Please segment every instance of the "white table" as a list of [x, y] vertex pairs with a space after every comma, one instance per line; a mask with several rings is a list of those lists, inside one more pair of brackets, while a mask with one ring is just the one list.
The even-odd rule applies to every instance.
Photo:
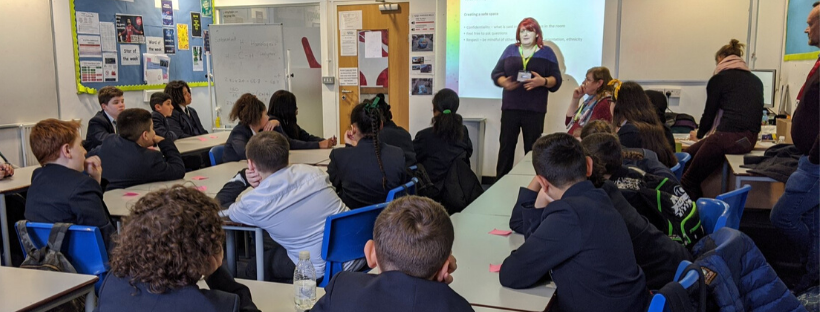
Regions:
[[530, 160], [524, 159], [514, 166], [508, 174], [517, 175], [524, 175], [532, 177], [536, 176], [535, 175], [535, 170], [533, 166], [533, 163], [531, 159]]
[[217, 132], [179, 139], [173, 142], [181, 154], [191, 154], [203, 152], [210, 150], [214, 146], [224, 145], [231, 132]]
[[98, 276], [15, 268], [0, 267], [0, 310], [5, 311], [46, 311], [78, 297], [87, 294], [86, 303], [86, 311], [92, 311], [95, 303], [94, 288]]
[[5, 195], [14, 193], [24, 191], [30, 186], [32, 175], [34, 170], [41, 166], [30, 166], [16, 169], [13, 176], [0, 180], [0, 229], [2, 230], [3, 250], [3, 264], [7, 266], [11, 266], [10, 236], [9, 234], [7, 208], [5, 199]]
[[530, 175], [519, 175], [509, 174], [504, 176], [501, 180], [497, 181], [478, 198], [465, 208], [462, 214], [479, 214], [509, 217], [516, 202], [517, 201], [520, 187], [525, 187], [530, 183], [534, 176]]
[[[222, 164], [188, 172], [186, 174], [183, 179], [137, 185], [127, 188], [127, 190], [150, 191], [178, 184], [188, 184], [196, 186], [202, 186], [206, 188], [205, 193], [215, 194], [232, 178], [241, 170], [247, 167], [247, 161], [243, 160], [242, 161], [222, 163]], [[204, 177], [204, 180], [195, 180], [194, 177]]]
[[[269, 311], [278, 312], [295, 312], [294, 293], [294, 286], [291, 284], [257, 281], [241, 279], [237, 279], [237, 282], [245, 285], [249, 288], [254, 303], [259, 310], [269, 312]], [[325, 292], [323, 288], [317, 287], [316, 293], [317, 299], [323, 296]], [[208, 289], [206, 282], [201, 280], [197, 285], [201, 288]]]
[[[291, 150], [289, 156], [289, 164], [305, 164], [314, 165], [319, 164], [325, 162], [329, 163], [329, 156], [332, 150], [333, 149], [311, 149], [307, 150]], [[339, 148], [344, 148], [342, 147], [336, 147]]]
[[451, 287], [473, 305], [477, 305], [507, 309], [530, 311], [543, 311], [549, 302], [552, 295], [555, 290], [554, 284], [541, 285], [528, 289], [517, 290], [501, 286], [498, 275], [489, 271], [489, 264], [501, 264], [508, 255], [523, 244], [524, 240], [523, 235], [513, 233], [506, 237], [487, 234], [494, 229], [509, 230], [509, 217], [462, 213], [451, 216], [455, 231], [455, 239], [453, 247], [453, 254], [457, 260], [458, 268], [453, 274], [454, 280]]

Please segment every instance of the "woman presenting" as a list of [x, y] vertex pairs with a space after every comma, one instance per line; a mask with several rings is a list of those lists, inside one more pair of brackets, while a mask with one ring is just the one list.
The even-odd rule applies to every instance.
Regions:
[[524, 148], [525, 154], [530, 151], [534, 142], [539, 138], [543, 130], [548, 98], [548, 93], [557, 91], [561, 84], [561, 73], [554, 52], [548, 47], [543, 46], [543, 33], [537, 21], [532, 18], [525, 18], [518, 24], [516, 36], [516, 43], [509, 45], [504, 51], [492, 73], [492, 78], [495, 84], [504, 89], [502, 93], [502, 113], [501, 117], [500, 146], [495, 178], [499, 179], [512, 169], [519, 131], [523, 132]]

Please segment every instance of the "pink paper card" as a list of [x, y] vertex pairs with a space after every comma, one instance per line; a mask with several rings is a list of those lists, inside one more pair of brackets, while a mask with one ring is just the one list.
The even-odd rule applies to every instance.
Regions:
[[512, 232], [513, 231], [505, 230], [507, 231], [503, 230], [494, 229], [488, 233], [492, 235], [505, 236], [509, 236]]
[[206, 139], [208, 138], [201, 137], [199, 138], [198, 139], [198, 140], [203, 141], [203, 142], [208, 140]]
[[208, 177], [200, 176], [195, 176], [190, 179], [197, 180], [203, 180], [208, 179]]
[[218, 137], [215, 135], [210, 135], [209, 137], [213, 139], [217, 139]]
[[136, 196], [140, 194], [133, 192], [127, 192], [122, 196], [128, 196], [128, 197], [132, 196]]
[[207, 187], [205, 186], [197, 186], [196, 189], [202, 192], [205, 192], [207, 189]]
[[501, 264], [496, 265], [492, 264], [490, 264], [489, 267], [489, 271], [493, 273], [497, 273], [499, 272], [501, 268]]

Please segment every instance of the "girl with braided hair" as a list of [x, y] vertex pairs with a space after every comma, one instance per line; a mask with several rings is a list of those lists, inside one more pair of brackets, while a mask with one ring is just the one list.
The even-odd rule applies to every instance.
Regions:
[[379, 133], [383, 125], [383, 119], [377, 103], [367, 100], [353, 108], [351, 114], [351, 127], [345, 132], [346, 148], [334, 149], [331, 153], [327, 172], [332, 183], [343, 202], [351, 209], [363, 207], [384, 202], [389, 191], [405, 182], [405, 163], [403, 151], [399, 148], [385, 143], [380, 140]]

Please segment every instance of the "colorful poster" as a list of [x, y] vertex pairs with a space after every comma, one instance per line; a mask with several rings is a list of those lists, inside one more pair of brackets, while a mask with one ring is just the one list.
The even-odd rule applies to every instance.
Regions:
[[203, 33], [204, 41], [204, 51], [206, 55], [210, 55], [210, 41], [209, 30], [203, 30], [204, 34]]
[[91, 12], [84, 12], [76, 11], [76, 25], [78, 34], [90, 34], [99, 35], [100, 31], [99, 14]]
[[212, 1], [210, 0], [200, 0], [201, 2], [201, 12], [203, 17], [211, 17], [213, 16], [212, 11], [213, 13]]
[[90, 82], [104, 82], [103, 71], [103, 61], [80, 61], [80, 74], [81, 82], [85, 83]]
[[192, 37], [196, 37], [198, 38], [202, 36], [202, 31], [200, 13], [195, 12], [191, 12], [191, 35]]
[[173, 0], [161, 0], [162, 23], [163, 26], [174, 26], [174, 17]]
[[104, 80], [107, 82], [117, 82], [118, 78], [117, 53], [116, 52], [112, 53], [103, 53], [103, 62]]
[[419, 13], [411, 14], [410, 24], [411, 32], [435, 32], [435, 13], [431, 12], [429, 13]]
[[147, 54], [143, 54], [144, 62], [144, 80], [147, 84], [152, 85], [168, 83], [169, 79], [170, 58], [166, 55], [158, 55], [145, 53]]
[[117, 50], [116, 44], [117, 40], [117, 35], [116, 31], [115, 24], [110, 22], [100, 22], [101, 34], [101, 41], [102, 51], [107, 52], [116, 52]]
[[120, 47], [121, 65], [125, 66], [140, 65], [140, 50], [139, 45], [125, 44], [121, 44]]
[[163, 28], [164, 51], [165, 54], [175, 54], [175, 29], [173, 28]]
[[433, 78], [411, 78], [411, 95], [432, 95]]
[[412, 38], [411, 48], [413, 52], [434, 52], [433, 45], [433, 34], [414, 34], [410, 37]]
[[101, 42], [100, 36], [86, 35], [78, 35], [77, 41], [78, 47], [79, 57], [98, 57], [102, 57]]
[[189, 43], [188, 24], [177, 24], [177, 49], [180, 50], [189, 50]]
[[130, 15], [116, 14], [116, 23], [118, 42], [121, 43], [138, 43], [143, 44], [145, 43], [142, 16], [138, 15]]
[[147, 36], [146, 39], [146, 43], [147, 53], [162, 54], [164, 50], [163, 49], [163, 38], [161, 37], [157, 37]]
[[203, 49], [202, 46], [193, 46], [192, 49], [192, 55], [193, 71], [203, 71], [204, 67], [203, 53]]

